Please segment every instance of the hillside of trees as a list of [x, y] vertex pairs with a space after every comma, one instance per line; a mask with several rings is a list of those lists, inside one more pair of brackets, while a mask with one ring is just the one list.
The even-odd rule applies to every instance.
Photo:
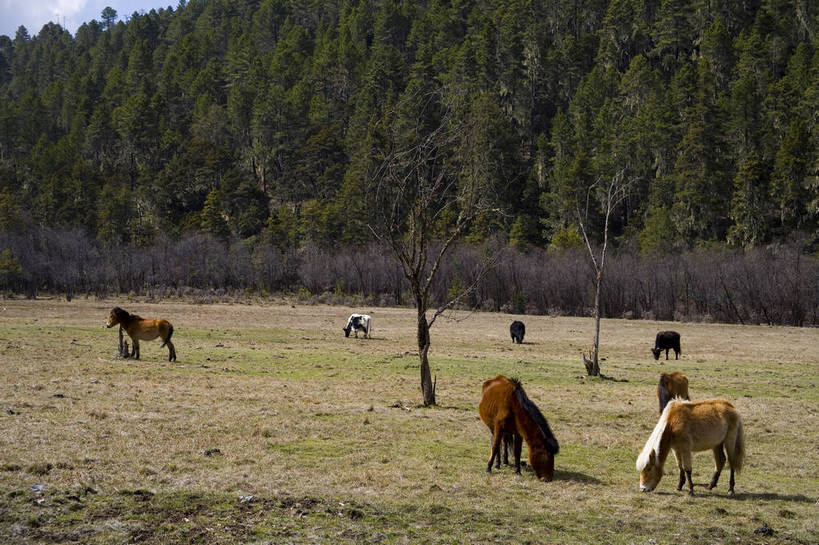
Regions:
[[[497, 213], [477, 219], [465, 240], [474, 247], [499, 244], [522, 261], [548, 248], [552, 254], [584, 244], [576, 228], [576, 214], [590, 184], [618, 175], [629, 181], [629, 197], [616, 211], [610, 227], [617, 249], [635, 255], [696, 260], [691, 252], [776, 252], [781, 246], [806, 255], [807, 287], [818, 284], [815, 254], [819, 241], [819, 3], [802, 0], [430, 0], [426, 1], [358, 0], [181, 0], [175, 8], [120, 15], [110, 8], [72, 34], [50, 22], [34, 35], [21, 26], [14, 37], [0, 36], [0, 243], [0, 288], [39, 289], [25, 253], [50, 252], [44, 241], [79, 241], [99, 252], [154, 254], [204, 236], [226, 253], [241, 246], [305, 260], [304, 252], [370, 247], [366, 182], [372, 174], [374, 151], [387, 145], [382, 123], [399, 124], [418, 113], [402, 106], [420, 93], [435, 91], [448, 115], [480, 130], [447, 150], [462, 176], [482, 176], [492, 181]], [[592, 200], [590, 231], [600, 237], [602, 213]], [[446, 232], [447, 217], [433, 228]]]

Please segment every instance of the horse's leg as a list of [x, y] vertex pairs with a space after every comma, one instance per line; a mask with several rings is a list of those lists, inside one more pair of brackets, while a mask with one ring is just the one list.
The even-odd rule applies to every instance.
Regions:
[[685, 483], [686, 475], [685, 476], [684, 464], [681, 455], [676, 451], [678, 450], [673, 450], [677, 463], [679, 470], [679, 479], [677, 489], [677, 491], [680, 491]]
[[693, 496], [694, 495], [694, 491], [692, 477], [692, 470], [690, 469], [686, 469], [686, 474], [689, 487], [689, 496]]
[[514, 456], [515, 460], [516, 474], [521, 475], [521, 455], [523, 439], [522, 436], [516, 434], [514, 437]]
[[738, 436], [738, 430], [735, 428], [730, 430], [726, 436], [724, 443], [730, 469], [729, 492], [730, 496], [734, 494], [734, 487], [735, 481], [734, 477], [735, 473], [735, 468], [740, 461], [738, 458], [737, 446]]
[[[503, 439], [503, 450], [502, 454], [503, 460], [503, 464], [509, 466], [509, 451], [513, 448], [512, 444], [513, 440], [510, 434], [504, 432]], [[495, 467], [500, 468], [500, 459], [499, 458]]]
[[690, 450], [685, 451], [687, 452], [683, 452], [681, 456], [683, 461], [683, 465], [687, 479], [689, 488], [689, 495], [693, 496], [694, 494], [693, 484], [692, 477], [692, 454]]
[[176, 361], [176, 356], [175, 349], [173, 343], [169, 340], [165, 342], [168, 346], [169, 352], [169, 361]]
[[500, 425], [496, 425], [494, 429], [492, 442], [491, 449], [491, 454], [487, 468], [487, 472], [491, 473], [492, 466], [496, 458], [500, 456], [499, 452], [503, 434]]
[[709, 486], [709, 490], [710, 490], [716, 487], [719, 478], [725, 462], [726, 460], [722, 443], [713, 449], [715, 461], [715, 471]]

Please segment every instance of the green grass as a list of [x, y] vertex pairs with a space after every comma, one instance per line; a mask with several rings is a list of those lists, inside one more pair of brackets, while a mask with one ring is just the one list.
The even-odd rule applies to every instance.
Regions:
[[[816, 543], [819, 537], [815, 521], [818, 491], [819, 330], [605, 320], [602, 335], [602, 371], [613, 380], [586, 378], [579, 355], [591, 338], [591, 319], [526, 317], [527, 343], [512, 347], [507, 334], [512, 315], [475, 313], [459, 321], [441, 319], [432, 330], [431, 368], [438, 379], [438, 407], [420, 407], [418, 362], [414, 347], [414, 312], [406, 309], [367, 309], [374, 317], [374, 339], [345, 338], [340, 329], [351, 309], [314, 306], [189, 305], [182, 302], [6, 301], [0, 326], [0, 543], [39, 543], [552, 543]], [[734, 497], [727, 496], [727, 471], [716, 490], [705, 490], [714, 464], [710, 453], [694, 454], [695, 498], [675, 490], [677, 468], [672, 458], [656, 493], [640, 494], [634, 460], [657, 420], [656, 384], [660, 372], [685, 371], [693, 398], [724, 397], [734, 402], [743, 418], [749, 454]], [[509, 467], [486, 475], [490, 433], [476, 415], [481, 382], [498, 374], [519, 377], [548, 420], [561, 445], [554, 483], [540, 483], [526, 467], [519, 478]], [[172, 321], [179, 362], [170, 363], [159, 342], [143, 342], [140, 362], [116, 358], [117, 331], [100, 327], [114, 303], [145, 316], [164, 316]], [[676, 329], [683, 334], [683, 359], [655, 362], [648, 350], [658, 329]], [[776, 531], [772, 537], [753, 533], [765, 522]]]

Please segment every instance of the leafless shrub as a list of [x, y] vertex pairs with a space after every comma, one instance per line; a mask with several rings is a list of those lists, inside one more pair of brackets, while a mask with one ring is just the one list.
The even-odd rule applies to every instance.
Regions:
[[[185, 298], [202, 303], [246, 301], [250, 297], [268, 297], [277, 293], [301, 293], [305, 302], [353, 306], [407, 305], [411, 300], [404, 275], [384, 247], [374, 243], [365, 247], [324, 248], [316, 246], [284, 251], [270, 245], [235, 242], [229, 244], [196, 232], [176, 241], [163, 237], [147, 248], [105, 245], [76, 230], [43, 229], [23, 233], [0, 232], [0, 251], [7, 249], [20, 262], [21, 273], [0, 275], [0, 291], [32, 297], [40, 293], [95, 296], [99, 299], [125, 293], [158, 301], [167, 298]], [[646, 257], [630, 251], [611, 254], [601, 300], [601, 312], [604, 317], [804, 326], [819, 326], [819, 258], [804, 253], [796, 244], [748, 250], [703, 249], [680, 255]], [[586, 255], [576, 249], [557, 254], [535, 249], [525, 254], [494, 241], [479, 245], [462, 244], [452, 249], [442, 262], [431, 291], [431, 300], [436, 306], [476, 278], [488, 253], [496, 257], [496, 266], [483, 276], [476, 288], [458, 303], [462, 307], [523, 314], [586, 315], [593, 302], [593, 275]]]

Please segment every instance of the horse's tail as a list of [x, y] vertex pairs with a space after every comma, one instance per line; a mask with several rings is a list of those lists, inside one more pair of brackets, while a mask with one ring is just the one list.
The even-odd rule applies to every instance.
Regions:
[[160, 348], [165, 347], [167, 344], [171, 339], [174, 329], [172, 324], [169, 324], [168, 333], [168, 334]]
[[729, 460], [732, 468], [735, 472], [739, 473], [743, 467], [745, 455], [745, 445], [743, 429], [741, 418], [737, 415], [736, 436], [732, 456], [729, 455]]

